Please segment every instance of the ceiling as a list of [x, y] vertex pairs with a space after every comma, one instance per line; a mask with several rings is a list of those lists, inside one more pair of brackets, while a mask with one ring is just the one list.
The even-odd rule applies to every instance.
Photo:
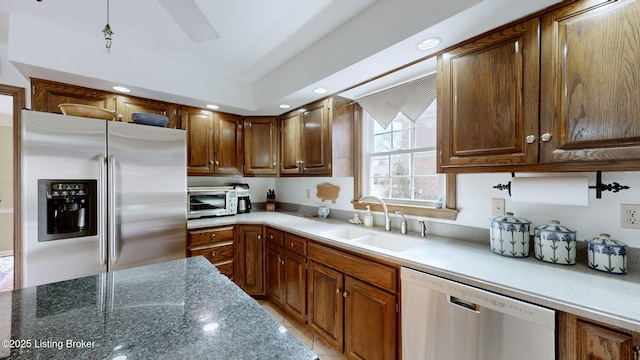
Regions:
[[[132, 89], [132, 95], [202, 107], [215, 103], [223, 111], [244, 115], [276, 115], [286, 112], [277, 106], [285, 102], [295, 108], [325, 96], [311, 91], [318, 86], [353, 99], [435, 71], [435, 61], [424, 61], [377, 81], [367, 82], [372, 78], [433, 54], [463, 40], [556, 3], [559, 0], [456, 0], [448, 1], [422, 0], [231, 0], [109, 0], [109, 23], [113, 31], [111, 52], [107, 52], [101, 31], [107, 22], [107, 0], [21, 0], [0, 2], [0, 43], [7, 44], [9, 61], [26, 77], [37, 77], [110, 91], [113, 85], [122, 85]], [[194, 32], [199, 35], [206, 34], [206, 27], [199, 27], [194, 12], [201, 12], [204, 25], [213, 26], [220, 38], [194, 41], [177, 22], [182, 18], [187, 25], [196, 25]], [[437, 48], [426, 52], [417, 50], [416, 43], [432, 35], [444, 39]]]

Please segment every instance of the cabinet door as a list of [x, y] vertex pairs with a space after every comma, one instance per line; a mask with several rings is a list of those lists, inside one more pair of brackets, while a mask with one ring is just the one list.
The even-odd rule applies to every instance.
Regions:
[[280, 119], [280, 174], [287, 175], [299, 174], [300, 170], [300, 163], [301, 159], [300, 152], [300, 112], [297, 110], [284, 115]]
[[71, 103], [92, 106], [112, 110], [116, 110], [115, 96], [111, 93], [82, 87], [38, 79], [31, 78], [31, 83], [32, 89], [31, 108], [36, 111], [55, 113], [62, 113], [58, 106], [63, 103]]
[[640, 118], [637, 102], [640, 97], [640, 36], [631, 36], [630, 29], [640, 28], [640, 1], [618, 1], [592, 0], [573, 3], [543, 16], [542, 21], [543, 43], [542, 47], [541, 112], [541, 133], [549, 133], [550, 140], [541, 144], [541, 162], [549, 163], [560, 162], [618, 162], [610, 166], [626, 166], [637, 170], [637, 161], [640, 157]]
[[240, 287], [246, 292], [251, 295], [265, 295], [264, 276], [264, 248], [263, 227], [260, 225], [240, 225], [238, 235], [238, 262], [237, 281]]
[[122, 117], [122, 121], [127, 122], [131, 122], [133, 113], [138, 112], [151, 113], [165, 116], [169, 118], [168, 128], [179, 128], [177, 110], [178, 106], [174, 104], [154, 100], [118, 95], [117, 98], [116, 110]]
[[337, 349], [342, 353], [344, 336], [343, 327], [343, 298], [342, 294], [344, 290], [343, 274], [320, 264], [315, 262], [310, 262], [309, 277], [308, 302], [308, 320], [311, 327], [328, 343]]
[[331, 154], [331, 139], [329, 110], [329, 100], [324, 100], [307, 106], [301, 116], [301, 125], [300, 146], [302, 161], [301, 166], [303, 174], [326, 175], [330, 174]]
[[278, 145], [278, 136], [277, 117], [252, 117], [244, 119], [244, 124], [244, 173], [245, 176], [276, 176], [278, 171], [277, 161]]
[[306, 309], [306, 283], [307, 279], [306, 258], [288, 251], [283, 251], [284, 259], [284, 277], [283, 290], [284, 294], [283, 303], [284, 307], [288, 314], [292, 316], [300, 322], [305, 323]]
[[396, 359], [396, 323], [397, 319], [396, 304], [396, 296], [353, 278], [345, 276], [345, 354], [348, 358], [363, 359]]
[[215, 113], [216, 119], [214, 133], [214, 159], [215, 173], [222, 175], [242, 175], [242, 169], [244, 161], [243, 130], [242, 132], [242, 116], [220, 113]]
[[267, 243], [266, 262], [266, 290], [270, 300], [278, 305], [282, 306], [283, 302], [283, 273], [284, 261], [282, 257], [282, 249], [279, 247], [271, 243]]
[[[590, 359], [607, 360], [627, 360], [636, 359], [640, 351], [640, 334], [623, 329], [612, 327], [581, 318], [573, 314], [558, 312], [558, 360]], [[634, 350], [634, 342], [636, 346]]]
[[535, 164], [538, 160], [538, 142], [527, 143], [528, 135], [538, 138], [539, 68], [539, 20], [535, 18], [447, 52], [438, 57], [438, 149], [440, 153], [438, 172], [453, 170], [457, 167], [483, 166], [501, 164]]
[[214, 170], [213, 159], [214, 155], [213, 144], [213, 128], [214, 116], [212, 112], [195, 108], [183, 107], [181, 110], [181, 127], [187, 131], [187, 171], [188, 175], [205, 175], [212, 174]]

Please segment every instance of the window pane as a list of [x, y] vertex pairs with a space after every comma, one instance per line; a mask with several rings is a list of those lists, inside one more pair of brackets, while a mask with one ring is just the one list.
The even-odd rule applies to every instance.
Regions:
[[386, 129], [385, 129], [372, 117], [365, 111], [365, 117], [370, 121], [373, 123], [374, 130], [374, 134], [378, 134], [387, 132], [391, 131], [391, 127], [389, 127]]
[[415, 185], [414, 194], [414, 198], [417, 200], [436, 200], [440, 198], [439, 191], [439, 180], [437, 175], [431, 175], [433, 176], [417, 177], [414, 178]]
[[396, 176], [400, 175], [409, 176], [411, 173], [411, 154], [402, 154], [400, 155], [395, 155], [391, 156], [391, 175]]
[[411, 185], [412, 186], [410, 177], [391, 177], [391, 198], [402, 199], [412, 199], [411, 189]]
[[390, 169], [389, 164], [389, 156], [377, 156], [371, 158], [371, 176], [374, 177], [382, 177], [380, 176], [388, 177]]
[[374, 136], [373, 151], [374, 153], [381, 152], [385, 152], [392, 151], [393, 149], [392, 140], [392, 134], [390, 133], [382, 133], [384, 134], [379, 134]]
[[370, 193], [373, 195], [376, 195], [383, 198], [388, 198], [389, 196], [389, 178], [372, 178], [371, 189]]
[[437, 160], [435, 152], [424, 152], [420, 153], [414, 153], [414, 176], [424, 175], [428, 175], [435, 174], [437, 170]]

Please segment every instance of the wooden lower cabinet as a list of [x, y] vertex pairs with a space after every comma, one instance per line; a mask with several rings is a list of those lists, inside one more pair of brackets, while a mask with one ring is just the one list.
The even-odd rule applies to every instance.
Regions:
[[187, 257], [202, 255], [214, 265], [223, 274], [233, 280], [235, 275], [235, 242], [236, 234], [234, 225], [226, 226], [189, 230], [187, 246]]
[[244, 291], [250, 295], [265, 295], [264, 266], [265, 248], [265, 244], [262, 225], [238, 225], [238, 233], [237, 246], [238, 252], [236, 282]]
[[558, 347], [559, 351], [558, 360], [637, 360], [640, 356], [640, 333], [634, 332], [585, 319], [575, 315], [567, 313], [558, 312], [559, 324], [558, 336], [559, 338]]
[[397, 289], [395, 280], [389, 283], [391, 273], [394, 280], [397, 275], [397, 269], [314, 243], [309, 243], [308, 312], [309, 326], [325, 341], [343, 353], [349, 359], [396, 359], [398, 355], [397, 327], [398, 323]]
[[[290, 234], [285, 234], [281, 231], [267, 228], [266, 232], [267, 244], [266, 258], [267, 268], [267, 294], [271, 301], [283, 308], [288, 315], [302, 323], [306, 323], [307, 307], [306, 308], [307, 278], [306, 239]], [[283, 244], [288, 245], [286, 249]]]

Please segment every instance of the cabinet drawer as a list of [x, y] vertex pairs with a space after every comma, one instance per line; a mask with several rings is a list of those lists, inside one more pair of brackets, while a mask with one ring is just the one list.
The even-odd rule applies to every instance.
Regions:
[[397, 269], [393, 267], [385, 265], [353, 255], [349, 254], [333, 249], [311, 242], [308, 246], [309, 259], [317, 262], [342, 272], [346, 274], [393, 293], [397, 293]]
[[200, 246], [212, 243], [234, 241], [235, 237], [235, 226], [230, 226], [226, 227], [213, 228], [190, 230], [189, 233], [189, 248], [196, 248]]
[[284, 236], [282, 231], [267, 227], [265, 231], [267, 243], [268, 242], [278, 246], [283, 246], [283, 236]]
[[296, 254], [304, 256], [308, 255], [307, 254], [307, 239], [291, 234], [285, 233], [284, 236], [284, 240], [282, 245], [284, 249]]
[[216, 265], [218, 263], [234, 259], [234, 246], [232, 242], [228, 242], [220, 244], [214, 246], [195, 248], [190, 248], [189, 250], [190, 256], [197, 256], [201, 255], [208, 259], [212, 264]]
[[234, 262], [232, 261], [228, 261], [223, 263], [216, 265], [216, 267], [220, 272], [222, 274], [233, 280], [234, 278]]

